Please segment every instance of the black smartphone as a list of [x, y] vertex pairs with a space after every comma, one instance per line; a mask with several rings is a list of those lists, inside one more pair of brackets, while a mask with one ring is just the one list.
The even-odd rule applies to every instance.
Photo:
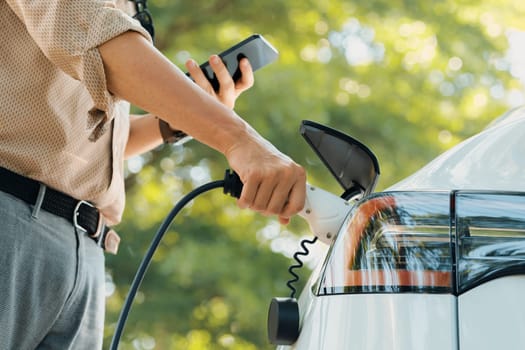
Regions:
[[[239, 66], [239, 61], [245, 57], [249, 59], [253, 72], [277, 60], [279, 53], [261, 34], [254, 34], [218, 55], [222, 59], [234, 81], [236, 81], [242, 76]], [[215, 91], [219, 91], [219, 83], [208, 61], [199, 66], [208, 80], [209, 80]], [[176, 130], [174, 144], [180, 146], [193, 138], [182, 131]], [[191, 78], [190, 73], [185, 74]]]
[[[239, 66], [239, 61], [245, 57], [249, 59], [253, 72], [264, 66], [277, 60], [279, 53], [261, 34], [254, 34], [221, 53], [218, 56], [222, 59], [234, 81], [237, 81], [241, 76], [241, 72]], [[219, 83], [208, 61], [199, 66], [209, 81], [216, 92], [219, 88]], [[189, 73], [185, 74], [190, 77]]]

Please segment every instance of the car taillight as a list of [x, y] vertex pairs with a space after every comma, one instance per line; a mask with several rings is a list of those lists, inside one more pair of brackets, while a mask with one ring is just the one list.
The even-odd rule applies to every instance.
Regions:
[[505, 193], [470, 191], [457, 192], [455, 197], [456, 217], [457, 264], [458, 268], [457, 285], [457, 294], [463, 293], [481, 284], [497, 278], [513, 275], [525, 275], [525, 193]]
[[371, 197], [354, 208], [347, 222], [340, 232], [332, 248], [325, 266], [325, 272], [319, 286], [319, 294], [406, 292], [450, 293], [454, 282], [453, 275], [453, 258], [451, 246], [450, 221], [450, 197], [448, 193], [429, 192], [425, 193], [395, 192], [385, 192]]

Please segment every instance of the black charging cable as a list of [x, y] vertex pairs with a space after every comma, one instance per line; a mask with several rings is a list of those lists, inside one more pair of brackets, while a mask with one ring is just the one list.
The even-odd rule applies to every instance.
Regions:
[[305, 257], [309, 255], [310, 252], [306, 244], [313, 245], [317, 241], [318, 237], [314, 237], [314, 238], [310, 240], [304, 238], [300, 243], [302, 250], [298, 250], [293, 256], [293, 257], [297, 264], [290, 266], [288, 272], [294, 277], [288, 281], [287, 285], [291, 291], [290, 298], [294, 298], [297, 291], [293, 284], [299, 281], [299, 276], [294, 270], [302, 268], [304, 264], [301, 259], [301, 256]]
[[182, 198], [174, 207], [166, 217], [157, 231], [136, 273], [122, 309], [118, 320], [117, 325], [110, 347], [111, 350], [117, 350], [124, 327], [134, 299], [153, 256], [157, 248], [172, 222], [179, 212], [192, 200], [198, 196], [213, 189], [223, 187], [224, 194], [228, 194], [239, 199], [243, 185], [238, 175], [234, 171], [226, 170], [224, 179], [205, 184], [195, 189]]

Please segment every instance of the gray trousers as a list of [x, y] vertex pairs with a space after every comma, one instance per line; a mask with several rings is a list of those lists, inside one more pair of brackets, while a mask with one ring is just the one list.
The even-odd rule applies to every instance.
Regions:
[[76, 230], [70, 222], [0, 191], [0, 350], [67, 349], [76, 349], [96, 350], [102, 348], [105, 298], [104, 256], [102, 250], [84, 233]]

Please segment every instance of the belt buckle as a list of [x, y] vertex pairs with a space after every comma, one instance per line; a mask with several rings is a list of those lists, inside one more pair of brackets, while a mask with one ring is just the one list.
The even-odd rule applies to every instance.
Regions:
[[75, 228], [87, 233], [90, 237], [95, 238], [98, 245], [102, 245], [102, 233], [105, 227], [104, 220], [101, 214], [97, 210], [98, 214], [97, 228], [95, 232], [89, 233], [86, 228], [82, 227], [78, 222], [79, 209], [82, 205], [86, 205], [95, 209], [95, 206], [88, 202], [80, 199], [76, 205], [73, 212], [73, 223]]

